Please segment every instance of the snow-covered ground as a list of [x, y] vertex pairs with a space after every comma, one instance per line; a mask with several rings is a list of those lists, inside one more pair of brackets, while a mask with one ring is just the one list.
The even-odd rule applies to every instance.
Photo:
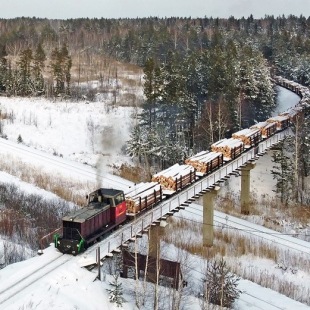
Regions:
[[124, 149], [126, 142], [129, 138], [131, 127], [133, 123], [132, 117], [135, 109], [130, 107], [115, 107], [107, 102], [54, 102], [43, 99], [31, 98], [8, 98], [0, 97], [0, 109], [2, 117], [6, 114], [6, 119], [3, 123], [2, 127], [2, 131], [8, 140], [16, 142], [19, 136], [22, 138], [23, 144], [35, 149], [42, 150], [50, 154], [89, 164], [94, 167], [97, 163], [102, 163], [107, 167], [120, 161], [124, 162], [126, 158]]
[[[35, 257], [26, 261], [8, 266], [0, 271], [0, 308], [13, 310], [18, 309], [81, 309], [85, 310], [108, 309], [117, 309], [117, 307], [109, 302], [106, 289], [110, 288], [111, 277], [107, 274], [102, 282], [96, 279], [97, 271], [90, 272], [80, 266], [81, 257], [75, 257], [67, 255], [61, 255], [51, 246], [45, 250], [43, 255]], [[309, 309], [309, 307], [271, 290], [246, 280], [241, 280], [239, 286], [242, 293], [235, 306], [238, 310], [257, 309], [285, 309], [290, 310]], [[192, 287], [197, 286], [194, 280], [201, 281], [204, 262], [198, 255], [191, 255], [187, 259], [190, 263], [190, 271], [187, 279]], [[240, 259], [241, 264], [251, 264], [254, 269], [257, 263], [257, 272], [276, 271], [284, 276], [283, 270], [277, 269], [272, 261], [264, 260], [250, 261], [246, 256]], [[122, 279], [125, 302], [122, 309], [135, 309], [133, 295], [134, 281], [129, 279]], [[258, 229], [260, 234], [270, 234], [270, 231], [230, 216], [228, 225], [235, 227], [246, 224], [248, 229], [254, 232]], [[199, 299], [194, 296], [189, 298], [185, 309], [200, 310]], [[201, 219], [201, 216], [193, 215], [185, 210], [180, 212], [177, 216], [192, 219]], [[305, 277], [303, 272], [297, 271], [294, 278], [299, 278], [305, 285], [309, 284], [309, 276]], [[165, 247], [166, 258], [174, 258], [174, 249], [170, 247], [168, 251]], [[225, 214], [217, 212], [215, 216], [225, 218]], [[199, 208], [199, 205], [193, 205], [194, 208]], [[278, 236], [274, 236], [275, 243]], [[287, 243], [291, 242], [288, 236]], [[150, 309], [146, 306], [141, 309]], [[281, 236], [282, 240], [287, 237]], [[310, 246], [305, 241], [305, 245]], [[290, 276], [289, 272], [285, 275]], [[224, 221], [224, 225], [228, 224]]]
[[[106, 173], [111, 171], [110, 165], [128, 160], [124, 153], [124, 146], [129, 137], [129, 132], [133, 121], [128, 117], [135, 113], [135, 109], [128, 107], [122, 107], [116, 108], [104, 102], [87, 103], [83, 102], [72, 103], [68, 102], [50, 102], [40, 99], [32, 99], [0, 98], [0, 105], [1, 115], [8, 114], [1, 132], [9, 139], [0, 142], [0, 152], [3, 159], [9, 160], [13, 157], [35, 166], [66, 175], [71, 178], [83, 179], [96, 182], [98, 171], [103, 175], [110, 178]], [[96, 273], [88, 271], [80, 267], [79, 257], [61, 256], [52, 246], [45, 250], [43, 255], [32, 258], [23, 262], [10, 265], [0, 271], [0, 309], [111, 309], [118, 309], [108, 299], [109, 275], [104, 282], [94, 281]], [[249, 281], [241, 280], [240, 289], [244, 291], [237, 303], [236, 308], [240, 310], [251, 309], [308, 309], [310, 308], [271, 290], [262, 287]], [[31, 193], [37, 193], [43, 196], [54, 198], [50, 193], [23, 182], [1, 171], [0, 178], [2, 182], [18, 184], [22, 190]], [[267, 182], [265, 161], [259, 170], [259, 163], [256, 168], [261, 177], [256, 178], [254, 187], [257, 191], [271, 195], [272, 184]], [[126, 293], [124, 297], [128, 302], [123, 304], [123, 309], [135, 309], [133, 297]], [[285, 98], [281, 101], [292, 105], [292, 93], [282, 89], [279, 95]], [[256, 259], [255, 264], [263, 266], [267, 269], [274, 269], [272, 262]], [[191, 304], [187, 307], [193, 310], [200, 309], [197, 298], [191, 297]], [[18, 151], [13, 147], [19, 135], [23, 138], [23, 143]], [[125, 181], [113, 178], [113, 182], [118, 182], [126, 187], [132, 185]], [[124, 288], [132, 286], [132, 280], [122, 280]], [[200, 259], [194, 256], [192, 258], [198, 268], [202, 263]], [[16, 279], [24, 279], [19, 285], [10, 290]], [[300, 282], [309, 283], [310, 279], [308, 275], [300, 278]], [[230, 188], [240, 188], [237, 184], [231, 183]], [[234, 182], [239, 182], [240, 178], [234, 178]], [[36, 271], [38, 266], [42, 266], [42, 270]], [[47, 152], [50, 156], [44, 155], [41, 151]], [[288, 106], [283, 106], [281, 110], [286, 110]], [[188, 213], [184, 212], [183, 216], [188, 217]], [[253, 225], [250, 230], [258, 228]], [[44, 269], [45, 276], [41, 275]]]

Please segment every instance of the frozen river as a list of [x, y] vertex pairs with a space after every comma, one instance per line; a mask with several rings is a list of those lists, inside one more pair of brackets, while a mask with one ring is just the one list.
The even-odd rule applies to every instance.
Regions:
[[282, 87], [278, 86], [277, 85], [277, 90], [278, 94], [277, 99], [277, 106], [274, 112], [273, 111], [273, 116], [280, 114], [282, 112], [283, 112], [291, 107], [295, 106], [299, 101], [300, 99], [301, 98], [294, 93]]

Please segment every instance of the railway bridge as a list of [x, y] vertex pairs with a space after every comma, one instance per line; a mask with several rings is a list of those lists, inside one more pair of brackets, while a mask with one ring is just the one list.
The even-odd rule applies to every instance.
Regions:
[[[119, 247], [129, 241], [133, 241], [138, 238], [153, 225], [160, 225], [161, 221], [165, 221], [170, 216], [182, 209], [184, 209], [192, 203], [204, 195], [215, 191], [230, 177], [240, 173], [243, 169], [251, 165], [255, 164], [255, 161], [265, 154], [269, 149], [276, 145], [287, 136], [292, 134], [291, 128], [288, 128], [280, 132], [261, 142], [255, 147], [248, 149], [237, 158], [229, 162], [212, 173], [200, 179], [186, 188], [160, 203], [140, 216], [136, 217], [135, 220], [125, 225], [97, 244], [97, 248], [100, 247], [101, 257], [107, 257], [111, 256], [113, 252], [120, 252]], [[94, 264], [96, 261], [96, 246], [86, 250], [84, 257], [85, 262], [80, 263], [85, 266]], [[210, 245], [209, 234], [205, 233], [204, 244]], [[210, 221], [210, 217], [206, 217], [206, 221]]]

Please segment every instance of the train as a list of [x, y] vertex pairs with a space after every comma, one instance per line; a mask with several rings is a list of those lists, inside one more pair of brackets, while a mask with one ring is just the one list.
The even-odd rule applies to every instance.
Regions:
[[[303, 107], [302, 104], [279, 115], [232, 134], [232, 138], [221, 140], [211, 145], [211, 151], [203, 151], [185, 160], [184, 164], [176, 164], [154, 175], [150, 182], [140, 183], [125, 193], [121, 190], [108, 188], [100, 188], [87, 195], [87, 205], [62, 218], [62, 234], [58, 233], [54, 235], [54, 245], [61, 253], [76, 255], [84, 251], [107, 234], [133, 219], [168, 197], [182, 190], [199, 179], [215, 171], [228, 162], [236, 158], [249, 148], [256, 147], [263, 140], [289, 127]], [[293, 90], [302, 98], [300, 102], [304, 103], [308, 93], [303, 86], [298, 87], [297, 83], [290, 84], [288, 80], [279, 78], [277, 82], [288, 89]]]

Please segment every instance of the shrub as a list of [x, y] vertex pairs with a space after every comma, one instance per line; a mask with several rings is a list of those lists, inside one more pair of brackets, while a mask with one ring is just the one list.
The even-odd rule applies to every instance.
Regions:
[[23, 140], [20, 134], [19, 133], [17, 140], [18, 143], [23, 143]]

